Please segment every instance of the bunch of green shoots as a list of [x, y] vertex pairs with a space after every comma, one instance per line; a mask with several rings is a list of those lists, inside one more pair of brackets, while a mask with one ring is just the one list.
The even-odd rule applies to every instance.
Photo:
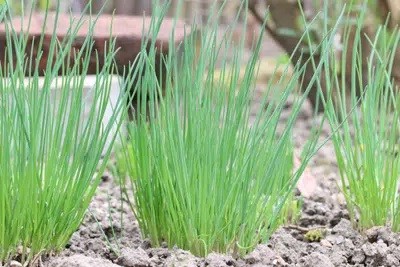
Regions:
[[[294, 123], [312, 85], [307, 85], [307, 91], [296, 99], [284, 129], [278, 133], [277, 127], [287, 99], [296, 89], [307, 66], [296, 66], [291, 78], [285, 73], [278, 84], [269, 84], [265, 90], [263, 106], [254, 120], [250, 121], [250, 102], [253, 96], [257, 71], [257, 61], [262, 41], [261, 37], [255, 41], [254, 51], [246, 66], [246, 73], [239, 83], [239, 74], [242, 61], [243, 44], [237, 48], [232, 47], [231, 32], [226, 32], [221, 42], [217, 37], [217, 24], [210, 20], [199, 35], [200, 46], [196, 45], [196, 35], [188, 35], [180, 47], [180, 54], [174, 52], [174, 41], [170, 42], [170, 54], [163, 61], [166, 66], [162, 81], [156, 79], [156, 50], [153, 43], [145, 45], [138, 61], [138, 68], [144, 72], [136, 88], [140, 101], [135, 122], [130, 125], [130, 138], [125, 151], [125, 160], [122, 165], [127, 168], [131, 178], [133, 197], [127, 193], [144, 237], [149, 237], [154, 247], [163, 243], [189, 250], [196, 255], [205, 255], [212, 251], [242, 255], [251, 250], [259, 243], [266, 241], [281, 221], [282, 211], [308, 161], [316, 150], [317, 136], [313, 134], [304, 149], [301, 167], [293, 172], [293, 156], [292, 131]], [[166, 9], [156, 9], [150, 36], [155, 36]], [[317, 66], [312, 82], [316, 82], [321, 73], [322, 64]], [[326, 45], [332, 45], [335, 28], [325, 39]], [[217, 61], [222, 69], [217, 80], [213, 74]], [[235, 50], [233, 60], [229, 61], [226, 52]], [[327, 61], [326, 55], [322, 53], [323, 62]]]
[[[94, 50], [92, 34], [95, 20], [85, 22], [90, 24], [88, 35], [79, 51], [72, 48], [78, 30], [84, 22], [84, 17], [73, 20], [66, 39], [58, 40], [53, 32], [48, 55], [58, 53], [56, 57], [49, 56], [43, 79], [39, 77], [38, 63], [42, 57], [41, 52], [34, 58], [24, 53], [29, 50], [26, 34], [16, 33], [21, 29], [14, 29], [11, 23], [7, 23], [7, 34], [6, 61], [0, 70], [0, 263], [9, 259], [19, 253], [21, 260], [26, 262], [41, 253], [56, 252], [64, 248], [72, 234], [79, 227], [98, 184], [111, 150], [111, 146], [116, 134], [110, 130], [120, 125], [125, 108], [124, 95], [120, 94], [121, 99], [112, 110], [109, 120], [104, 120], [111, 90], [111, 83], [114, 54], [114, 43], [111, 39], [104, 58], [104, 67], [98, 70], [94, 86], [87, 93], [84, 84], [91, 54]], [[44, 34], [36, 40], [40, 51]], [[92, 103], [88, 105], [85, 99], [89, 95], [93, 95]], [[8, 11], [2, 10], [2, 18], [8, 16]], [[24, 78], [27, 72], [33, 74], [28, 78]], [[29, 18], [25, 18], [25, 23], [30, 22]]]
[[[338, 165], [341, 177], [341, 187], [347, 202], [347, 206], [353, 225], [360, 230], [364, 230], [374, 226], [390, 225], [396, 231], [400, 231], [400, 219], [399, 215], [400, 207], [398, 188], [399, 183], [400, 159], [398, 152], [400, 129], [399, 121], [400, 117], [400, 97], [391, 76], [395, 54], [398, 48], [400, 35], [398, 30], [391, 31], [385, 26], [381, 26], [373, 39], [369, 40], [372, 51], [370, 55], [363, 54], [360, 44], [360, 38], [366, 38], [361, 31], [361, 26], [364, 19], [361, 15], [358, 21], [358, 31], [354, 40], [349, 39], [348, 35], [344, 35], [344, 47], [353, 42], [353, 51], [344, 50], [341, 64], [336, 64], [333, 59], [330, 65], [333, 71], [325, 71], [328, 89], [333, 94], [326, 102], [327, 116], [332, 128], [342, 127], [340, 131], [336, 131], [333, 136], [333, 143], [335, 148]], [[346, 81], [343, 70], [343, 76], [331, 74], [341, 73], [338, 68], [351, 70], [351, 79]], [[367, 68], [368, 74], [365, 88], [361, 88], [363, 68]], [[352, 62], [346, 62], [346, 53], [352, 53]], [[369, 57], [367, 66], [363, 65], [362, 57]], [[357, 97], [357, 92], [361, 92], [361, 97]]]

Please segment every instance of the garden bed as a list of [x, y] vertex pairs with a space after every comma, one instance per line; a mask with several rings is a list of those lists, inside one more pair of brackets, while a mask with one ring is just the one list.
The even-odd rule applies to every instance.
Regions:
[[[385, 228], [376, 228], [368, 230], [365, 235], [359, 234], [352, 226], [348, 218], [343, 195], [339, 191], [337, 185], [339, 178], [332, 144], [329, 143], [322, 147], [312, 161], [306, 174], [313, 176], [304, 179], [305, 186], [312, 192], [310, 197], [303, 197], [303, 204], [301, 216], [296, 225], [283, 226], [275, 233], [267, 244], [261, 244], [252, 252], [243, 258], [235, 259], [229, 255], [211, 253], [205, 258], [199, 258], [186, 251], [161, 247], [152, 247], [149, 241], [142, 239], [138, 225], [126, 201], [120, 199], [120, 189], [117, 185], [117, 180], [110, 172], [104, 175], [96, 196], [93, 200], [84, 222], [79, 229], [72, 237], [67, 247], [60, 255], [43, 259], [43, 266], [74, 266], [78, 267], [95, 266], [123, 266], [127, 267], [152, 266], [319, 266], [400, 266], [400, 236]], [[294, 131], [296, 147], [299, 149], [305, 142], [313, 124], [311, 106], [305, 102]], [[326, 138], [330, 132], [327, 124], [320, 139]], [[252, 110], [256, 111], [260, 106], [257, 100], [252, 105]], [[314, 178], [317, 182], [317, 188], [312, 188], [312, 182]], [[281, 123], [285, 123], [284, 114]], [[291, 109], [289, 104], [286, 109]]]
[[[125, 98], [119, 98], [115, 109], [107, 109], [109, 87], [117, 87], [112, 81], [113, 54], [105, 59], [105, 66], [96, 76], [93, 98], [88, 95], [84, 81], [90, 72], [90, 53], [79, 53], [73, 62], [83, 62], [86, 67], [82, 73], [76, 68], [65, 68], [64, 56], [70, 58], [73, 44], [69, 42], [56, 61], [59, 70], [46, 63], [47, 75], [45, 81], [51, 81], [64, 69], [71, 69], [63, 77], [60, 101], [52, 101], [55, 90], [46, 82], [41, 86], [37, 74], [26, 88], [23, 75], [12, 75], [12, 84], [4, 87], [2, 104], [7, 112], [0, 113], [0, 123], [5, 125], [0, 132], [0, 163], [2, 179], [1, 253], [7, 267], [30, 266], [360, 266], [400, 266], [400, 237], [384, 227], [367, 229], [373, 225], [392, 224], [394, 230], [400, 224], [397, 179], [400, 163], [397, 151], [397, 123], [391, 125], [394, 130], [387, 131], [388, 125], [400, 118], [396, 113], [392, 121], [388, 115], [400, 100], [392, 101], [391, 81], [387, 72], [390, 60], [368, 64], [369, 84], [360, 106], [347, 121], [345, 92], [351, 90], [351, 105], [357, 106], [358, 75], [354, 74], [349, 86], [336, 76], [326, 75], [326, 91], [320, 87], [322, 74], [339, 73], [329, 49], [323, 49], [310, 77], [304, 80], [309, 65], [300, 63], [292, 69], [269, 70], [266, 66], [275, 66], [279, 62], [258, 65], [261, 37], [251, 56], [242, 62], [241, 53], [231, 53], [229, 45], [218, 47], [216, 25], [210, 34], [201, 35], [202, 44], [196, 52], [198, 41], [193, 35], [182, 44], [184, 54], [169, 54], [171, 60], [165, 60], [166, 76], [158, 83], [156, 46], [143, 46], [136, 63], [125, 76], [124, 84], [141, 102], [135, 109], [135, 122], [125, 127], [120, 115], [127, 114]], [[339, 98], [320, 98], [326, 110], [325, 116], [315, 117], [310, 102], [316, 89], [330, 94], [332, 83], [342, 89]], [[114, 147], [104, 148], [108, 140], [114, 140], [117, 127], [122, 126], [122, 130], [128, 130], [129, 137]], [[255, 95], [251, 95], [257, 67], [268, 72], [267, 77], [258, 76]], [[338, 164], [342, 175], [351, 177], [341, 187], [347, 198], [340, 192]], [[374, 52], [386, 55], [393, 43], [382, 42], [383, 51], [376, 48]], [[16, 73], [25, 73], [21, 57], [16, 57]], [[331, 48], [334, 30], [320, 46]], [[293, 97], [299, 86], [303, 97]], [[157, 104], [160, 94], [162, 88], [164, 101]], [[221, 50], [229, 55], [219, 55], [212, 52]], [[350, 66], [357, 66], [357, 59], [353, 59]], [[295, 195], [293, 191], [302, 173]], [[88, 37], [83, 44], [93, 44]], [[109, 162], [110, 151], [115, 154]], [[321, 148], [317, 151], [319, 137]], [[26, 50], [21, 46], [20, 55]]]
[[[260, 38], [255, 40], [251, 53], [243, 47], [247, 35], [234, 47], [235, 32], [219, 35], [219, 27], [212, 23], [197, 35], [189, 35], [175, 48], [176, 39], [171, 37], [167, 58], [160, 57], [156, 40], [167, 10], [167, 5], [154, 14], [155, 21], [136, 52], [117, 54], [111, 52], [122, 45], [116, 40], [101, 58], [94, 51], [103, 49], [105, 36], [96, 36], [96, 26], [82, 33], [78, 29], [61, 37], [56, 30], [42, 36], [37, 53], [26, 53], [31, 45], [29, 36], [6, 33], [8, 48], [2, 60], [4, 78], [0, 91], [0, 190], [0, 267], [55, 266], [319, 266], [400, 266], [400, 234], [400, 224], [398, 132], [400, 98], [393, 89], [391, 70], [400, 35], [384, 30], [377, 32], [368, 63], [359, 70], [359, 62], [364, 63], [361, 53], [355, 53], [351, 61], [340, 63], [332, 47], [339, 31], [340, 19], [330, 31], [328, 21], [320, 45], [299, 50], [307, 61], [298, 60], [296, 50], [291, 58], [274, 55], [275, 62], [258, 62], [263, 47], [270, 47]], [[111, 74], [121, 70], [133, 58], [132, 67], [124, 70], [120, 84]], [[349, 43], [359, 48], [360, 38], [344, 45], [344, 56]], [[293, 62], [294, 68], [269, 68]], [[128, 114], [133, 123], [127, 124], [123, 116]], [[323, 110], [326, 114], [315, 116], [314, 110]], [[369, 229], [376, 224], [389, 226]], [[119, 95], [122, 88], [130, 94]], [[91, 82], [86, 75], [95, 73]], [[29, 82], [23, 77], [30, 73]], [[292, 96], [300, 91], [301, 97]]]

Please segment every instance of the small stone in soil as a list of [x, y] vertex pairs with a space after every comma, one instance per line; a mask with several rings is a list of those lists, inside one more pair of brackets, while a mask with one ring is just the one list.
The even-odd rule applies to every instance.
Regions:
[[9, 265], [9, 267], [22, 267], [23, 266], [20, 262], [16, 261], [11, 261]]
[[369, 229], [365, 232], [365, 233], [369, 242], [372, 243], [376, 242], [380, 240], [381, 240], [389, 246], [393, 244], [398, 245], [399, 245], [400, 236], [398, 233], [394, 233], [387, 227], [373, 227]]
[[328, 241], [326, 239], [322, 239], [320, 242], [320, 243], [323, 247], [332, 248], [333, 245]]
[[120, 257], [118, 257], [117, 262], [120, 265], [122, 265], [126, 267], [145, 267], [150, 265], [150, 259], [146, 252], [141, 248], [140, 247], [136, 249], [126, 248], [122, 249]]
[[381, 227], [373, 227], [369, 229], [365, 232], [365, 233], [368, 240], [368, 241], [372, 243], [377, 241], [378, 237], [379, 231]]

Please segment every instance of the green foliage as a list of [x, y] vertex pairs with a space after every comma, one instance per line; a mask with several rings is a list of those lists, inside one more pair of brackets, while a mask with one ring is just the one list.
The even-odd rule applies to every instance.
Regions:
[[320, 242], [325, 236], [326, 235], [326, 231], [323, 229], [313, 229], [304, 234], [304, 238], [306, 241], [311, 242]]
[[[277, 127], [286, 101], [296, 88], [306, 66], [297, 66], [291, 78], [284, 75], [277, 85], [269, 84], [262, 104], [267, 108], [260, 110], [254, 122], [249, 120], [249, 102], [252, 98], [254, 90], [253, 78], [257, 70], [257, 61], [261, 38], [257, 43], [252, 56], [247, 65], [244, 77], [239, 84], [239, 77], [242, 48], [237, 50], [233, 60], [229, 62], [224, 51], [231, 50], [231, 33], [227, 32], [222, 42], [217, 39], [217, 27], [210, 22], [201, 32], [201, 46], [197, 49], [195, 38], [188, 36], [180, 47], [183, 52], [180, 57], [173, 52], [164, 59], [167, 71], [163, 74], [164, 80], [159, 83], [156, 78], [155, 52], [154, 43], [149, 50], [143, 49], [138, 62], [139, 69], [143, 71], [143, 75], [136, 87], [141, 99], [137, 112], [148, 116], [137, 115], [137, 120], [130, 125], [128, 150], [125, 154], [130, 174], [133, 193], [132, 207], [144, 236], [150, 238], [153, 246], [158, 246], [164, 241], [171, 247], [176, 245], [197, 255], [205, 255], [210, 252], [227, 252], [241, 255], [251, 250], [260, 242], [264, 242], [282, 221], [282, 207], [286, 206], [299, 177], [316, 149], [316, 135], [306, 144], [301, 167], [293, 172], [293, 160], [292, 129], [300, 108], [312, 84], [307, 85], [304, 96], [296, 98], [287, 122], [279, 133]], [[222, 57], [222, 68], [217, 80], [214, 75], [215, 64]], [[155, 20], [149, 36], [156, 36], [159, 21]], [[320, 75], [321, 65], [317, 65], [312, 82], [316, 81]], [[328, 35], [326, 41], [328, 45], [332, 43], [333, 35]], [[172, 41], [169, 50], [174, 51]], [[230, 77], [227, 88], [226, 77]], [[274, 88], [285, 88], [278, 92]], [[146, 106], [146, 99], [151, 99]], [[129, 155], [134, 155], [134, 161]]]
[[[341, 77], [330, 76], [326, 71], [329, 90], [337, 100], [337, 106], [333, 105], [333, 101], [330, 97], [326, 103], [327, 111], [327, 116], [333, 129], [341, 127], [340, 131], [335, 131], [333, 137], [337, 160], [341, 176], [341, 187], [345, 196], [351, 220], [361, 231], [377, 225], [391, 225], [393, 230], [400, 231], [399, 205], [400, 205], [398, 192], [400, 159], [397, 155], [397, 150], [399, 138], [399, 110], [400, 96], [391, 77], [394, 56], [399, 43], [399, 31], [389, 32], [383, 25], [370, 42], [372, 49], [371, 55], [362, 54], [360, 47], [360, 37], [346, 42], [354, 42], [354, 51], [344, 51], [343, 59], [347, 53], [353, 52], [351, 67], [351, 81], [345, 81], [345, 76]], [[365, 88], [358, 87], [362, 82], [362, 68], [367, 68], [368, 74]], [[368, 66], [362, 66], [363, 57], [368, 57]], [[355, 94], [361, 90], [362, 94], [360, 100]], [[362, 17], [358, 21], [360, 29], [362, 22]], [[355, 109], [349, 110], [348, 103]], [[337, 65], [332, 63], [333, 68]], [[344, 62], [342, 66], [349, 63]]]
[[117, 175], [117, 177], [124, 177], [128, 175], [129, 175], [133, 178], [137, 178], [138, 174], [137, 175], [136, 164], [136, 158], [135, 151], [132, 146], [132, 144], [126, 143], [122, 146], [117, 147], [115, 155], [115, 175]]
[[[0, 262], [14, 256], [18, 247], [23, 248], [22, 261], [30, 259], [37, 254], [61, 251], [73, 233], [79, 227], [98, 184], [111, 150], [112, 142], [106, 145], [107, 140], [114, 140], [116, 133], [112, 132], [113, 127], [119, 128], [121, 121], [121, 117], [125, 110], [125, 102], [122, 98], [113, 109], [109, 120], [105, 120], [105, 112], [109, 101], [114, 54], [113, 42], [110, 42], [104, 61], [104, 68], [98, 69], [95, 85], [87, 92], [83, 87], [93, 46], [93, 40], [89, 32], [82, 49], [71, 55], [73, 41], [83, 20], [79, 20], [69, 31], [68, 37], [61, 41], [52, 35], [49, 55], [57, 53], [57, 57], [50, 57], [42, 83], [38, 75], [39, 71], [36, 62], [40, 61], [41, 54], [31, 60], [24, 55], [27, 42], [27, 36], [16, 34], [11, 24], [7, 24], [7, 71], [0, 69], [0, 256]], [[26, 70], [31, 70], [32, 76], [25, 78]], [[91, 104], [87, 104], [86, 100], [92, 98]], [[66, 57], [75, 59], [67, 62]], [[90, 32], [94, 28], [91, 22]], [[63, 77], [57, 76], [62, 71]]]
[[303, 205], [303, 203], [302, 199], [297, 198], [292, 195], [290, 195], [287, 200], [286, 204], [282, 207], [282, 213], [280, 225], [289, 224], [296, 224], [300, 218]]

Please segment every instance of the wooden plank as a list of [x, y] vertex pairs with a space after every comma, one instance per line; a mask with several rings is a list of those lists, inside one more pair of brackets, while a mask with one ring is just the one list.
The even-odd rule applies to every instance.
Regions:
[[[119, 68], [122, 68], [133, 62], [141, 49], [143, 27], [145, 31], [149, 28], [151, 19], [150, 17], [143, 18], [142, 16], [106, 15], [104, 14], [99, 17], [94, 27], [93, 35], [94, 43], [94, 49], [98, 54], [98, 58], [94, 52], [90, 61], [89, 73], [96, 73], [97, 63], [102, 67], [104, 57], [103, 53], [108, 52], [105, 48], [110, 39], [110, 30], [112, 29], [112, 37], [116, 39], [116, 46], [119, 50], [115, 58], [116, 63]], [[46, 69], [47, 59], [58, 55], [49, 55], [49, 49], [51, 40], [53, 35], [55, 14], [50, 12], [47, 23], [44, 26], [44, 14], [38, 13], [32, 16], [31, 24], [29, 27], [25, 22], [22, 30], [28, 34], [28, 42], [26, 54], [35, 57], [42, 53], [44, 53], [39, 62], [41, 74]], [[159, 52], [167, 55], [169, 47], [170, 35], [173, 31], [174, 23], [173, 19], [164, 19], [159, 33], [155, 41]], [[70, 15], [64, 14], [60, 14], [56, 26], [56, 35], [59, 40], [66, 38], [69, 32], [71, 19]], [[83, 25], [78, 31], [73, 44], [74, 49], [80, 49], [89, 32], [89, 16], [85, 16]], [[6, 28], [5, 24], [0, 24], [0, 58], [0, 64], [5, 65], [5, 48], [7, 43]], [[176, 43], [180, 43], [190, 31], [190, 27], [185, 27], [184, 21], [178, 21], [174, 30]], [[17, 31], [21, 30], [22, 21], [19, 17], [11, 21], [12, 27]], [[43, 45], [39, 51], [37, 40], [41, 35], [44, 28], [44, 36]], [[72, 52], [71, 57], [74, 57]], [[73, 61], [73, 58], [69, 59]]]

